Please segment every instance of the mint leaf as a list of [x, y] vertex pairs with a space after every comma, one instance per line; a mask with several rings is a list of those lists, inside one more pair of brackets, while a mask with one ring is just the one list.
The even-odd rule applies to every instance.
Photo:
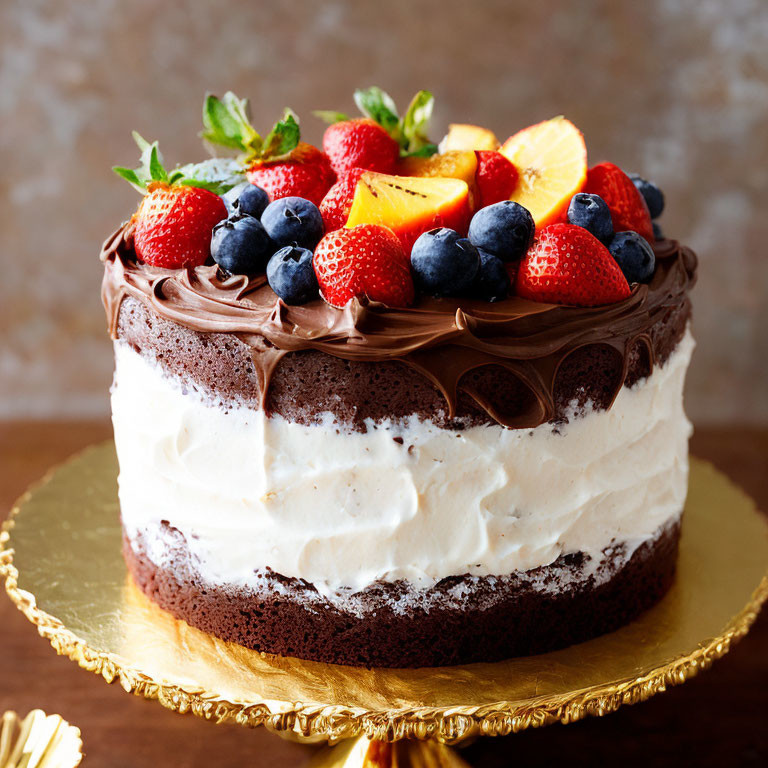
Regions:
[[300, 132], [299, 124], [294, 113], [290, 109], [286, 108], [282, 119], [275, 124], [264, 140], [258, 154], [259, 158], [273, 160], [282, 157], [288, 154], [299, 144]]
[[420, 148], [413, 151], [409, 151], [405, 150], [401, 151], [401, 157], [430, 157], [438, 152], [438, 146], [431, 143], [427, 143], [420, 147]]
[[336, 123], [351, 120], [350, 116], [344, 113], [331, 110], [314, 110], [311, 114], [328, 124], [334, 124]]
[[201, 162], [177, 167], [169, 176], [169, 184], [180, 183], [186, 186], [194, 186], [206, 189], [217, 194], [222, 194], [245, 180], [245, 170], [239, 162], [232, 158], [210, 158]]
[[395, 103], [391, 97], [384, 91], [376, 86], [372, 86], [366, 89], [359, 89], [355, 91], [354, 96], [355, 103], [363, 114], [369, 117], [379, 124], [397, 141], [400, 128], [400, 123]]

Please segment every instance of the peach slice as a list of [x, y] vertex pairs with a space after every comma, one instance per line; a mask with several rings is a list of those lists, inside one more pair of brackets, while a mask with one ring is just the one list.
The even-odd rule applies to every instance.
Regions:
[[443, 177], [460, 179], [464, 181], [471, 187], [474, 183], [478, 163], [475, 151], [459, 150], [453, 150], [442, 154], [437, 154], [427, 157], [408, 157], [401, 160], [398, 166], [399, 175], [413, 177]]
[[510, 198], [529, 210], [534, 219], [537, 229], [559, 220], [564, 215], [572, 196], [581, 190], [585, 182], [587, 170], [587, 153], [582, 133], [568, 120], [563, 117], [556, 117], [521, 130], [506, 141], [500, 151], [515, 165], [519, 173], [518, 187]]
[[448, 132], [439, 145], [439, 152], [444, 153], [455, 150], [498, 150], [500, 143], [493, 132], [479, 126], [468, 124], [450, 124]]
[[366, 172], [361, 177], [357, 185], [346, 225], [351, 228], [360, 224], [377, 224], [386, 226], [393, 230], [401, 240], [406, 253], [410, 253], [413, 244], [420, 234], [436, 227], [448, 227], [466, 235], [471, 214], [469, 186], [461, 179], [442, 177], [408, 177]]

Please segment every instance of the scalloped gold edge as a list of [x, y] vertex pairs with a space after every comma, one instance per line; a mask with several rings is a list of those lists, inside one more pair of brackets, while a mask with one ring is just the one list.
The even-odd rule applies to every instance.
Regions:
[[125, 691], [144, 698], [158, 700], [164, 707], [183, 714], [187, 713], [219, 723], [233, 722], [250, 727], [264, 726], [272, 732], [312, 740], [336, 741], [363, 736], [373, 740], [433, 739], [446, 744], [454, 744], [474, 736], [503, 736], [556, 722], [567, 724], [591, 715], [602, 716], [615, 711], [622, 705], [642, 702], [674, 685], [680, 685], [728, 653], [734, 643], [748, 632], [768, 596], [768, 573], [764, 576], [745, 607], [729, 621], [720, 636], [710, 639], [694, 651], [640, 676], [552, 697], [539, 697], [523, 702], [500, 701], [490, 705], [441, 708], [426, 707], [394, 710], [369, 710], [332, 705], [305, 705], [298, 702], [286, 702], [292, 709], [273, 710], [268, 701], [248, 704], [229, 700], [201, 689], [197, 690], [153, 679], [137, 669], [125, 666], [117, 655], [92, 649], [57, 619], [36, 606], [35, 596], [18, 587], [18, 571], [13, 563], [13, 549], [8, 547], [16, 516], [35, 488], [45, 483], [55, 471], [56, 466], [19, 498], [0, 528], [0, 578], [5, 578], [6, 592], [17, 607], [50, 643], [59, 655], [65, 655], [84, 669], [99, 674], [109, 683], [118, 681]]

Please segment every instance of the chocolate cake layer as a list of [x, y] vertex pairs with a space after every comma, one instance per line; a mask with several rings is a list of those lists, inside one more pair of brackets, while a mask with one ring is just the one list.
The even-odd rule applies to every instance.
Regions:
[[[288, 420], [306, 424], [317, 422], [320, 415], [330, 411], [342, 425], [364, 431], [364, 421], [407, 418], [414, 414], [445, 428], [457, 429], [482, 424], [511, 421], [533, 408], [532, 392], [513, 372], [500, 365], [485, 365], [466, 372], [459, 381], [454, 417], [449, 417], [445, 396], [424, 374], [400, 361], [367, 362], [340, 358], [318, 350], [304, 350], [283, 354], [272, 371], [265, 407], [269, 414], [280, 414]], [[262, 383], [254, 357], [272, 352], [265, 341], [261, 349], [233, 334], [199, 332], [161, 317], [136, 298], [124, 298], [119, 313], [117, 336], [139, 352], [157, 358], [168, 373], [223, 402], [236, 402], [258, 408], [262, 400]], [[608, 409], [621, 382], [630, 386], [651, 372], [651, 357], [647, 342], [638, 339], [628, 352], [624, 370], [624, 356], [607, 344], [592, 344], [577, 348], [560, 363], [553, 388], [554, 406], [553, 422], [562, 421], [574, 403], [581, 406], [590, 400], [597, 409]], [[656, 364], [665, 362], [683, 335], [690, 316], [690, 303], [687, 299], [667, 312], [649, 331], [649, 341]]]
[[267, 571], [262, 575], [260, 591], [214, 586], [201, 580], [182, 534], [166, 525], [161, 537], [167, 553], [162, 568], [151, 560], [141, 540], [124, 542], [124, 554], [130, 572], [139, 588], [161, 607], [203, 631], [256, 650], [324, 662], [371, 667], [423, 667], [495, 661], [515, 656], [541, 653], [577, 643], [618, 628], [658, 601], [673, 583], [681, 527], [676, 523], [667, 526], [627, 558], [622, 545], [607, 550], [598, 568], [588, 569], [583, 554], [562, 556], [552, 565], [508, 576], [475, 577], [467, 575], [444, 579], [430, 589], [418, 591], [405, 582], [375, 584], [336, 603], [321, 596], [311, 584]]
[[106, 268], [102, 291], [111, 334], [160, 359], [170, 372], [221, 399], [249, 403], [297, 422], [313, 423], [320, 413], [332, 412], [340, 423], [364, 430], [364, 421], [419, 416], [451, 429], [489, 422], [520, 429], [563, 419], [569, 404], [592, 400], [598, 408], [608, 408], [625, 382], [631, 384], [664, 361], [682, 335], [690, 313], [688, 293], [695, 280], [696, 256], [672, 239], [655, 243], [656, 270], [649, 284], [634, 285], [627, 300], [599, 307], [564, 306], [528, 301], [516, 295], [497, 303], [423, 296], [410, 308], [387, 307], [359, 296], [339, 310], [318, 299], [296, 307], [281, 303], [262, 275], [231, 275], [211, 266], [171, 271], [137, 262], [130, 223], [108, 240], [102, 253]]

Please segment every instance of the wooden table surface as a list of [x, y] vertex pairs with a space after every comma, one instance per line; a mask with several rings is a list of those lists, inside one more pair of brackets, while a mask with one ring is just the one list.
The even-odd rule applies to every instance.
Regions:
[[[620, 709], [606, 718], [594, 718], [566, 726], [557, 725], [500, 739], [481, 739], [462, 752], [471, 766], [502, 766], [599, 765], [621, 761], [625, 766], [768, 766], [768, 611], [764, 611], [750, 634], [708, 672], [645, 703]], [[36, 707], [59, 713], [83, 730], [87, 768], [115, 768], [231, 766], [305, 766], [313, 749], [289, 743], [261, 729], [253, 731], [233, 725], [216, 726], [189, 715], [181, 716], [154, 703], [127, 694], [117, 685], [111, 685], [56, 654], [4, 595], [0, 595], [0, 712], [11, 708], [23, 713]], [[15, 498], [50, 466], [85, 445], [109, 437], [109, 424], [57, 423], [0, 423], [0, 517], [4, 516]], [[768, 430], [700, 429], [692, 441], [692, 453], [712, 461], [749, 492], [763, 510], [768, 510]]]

